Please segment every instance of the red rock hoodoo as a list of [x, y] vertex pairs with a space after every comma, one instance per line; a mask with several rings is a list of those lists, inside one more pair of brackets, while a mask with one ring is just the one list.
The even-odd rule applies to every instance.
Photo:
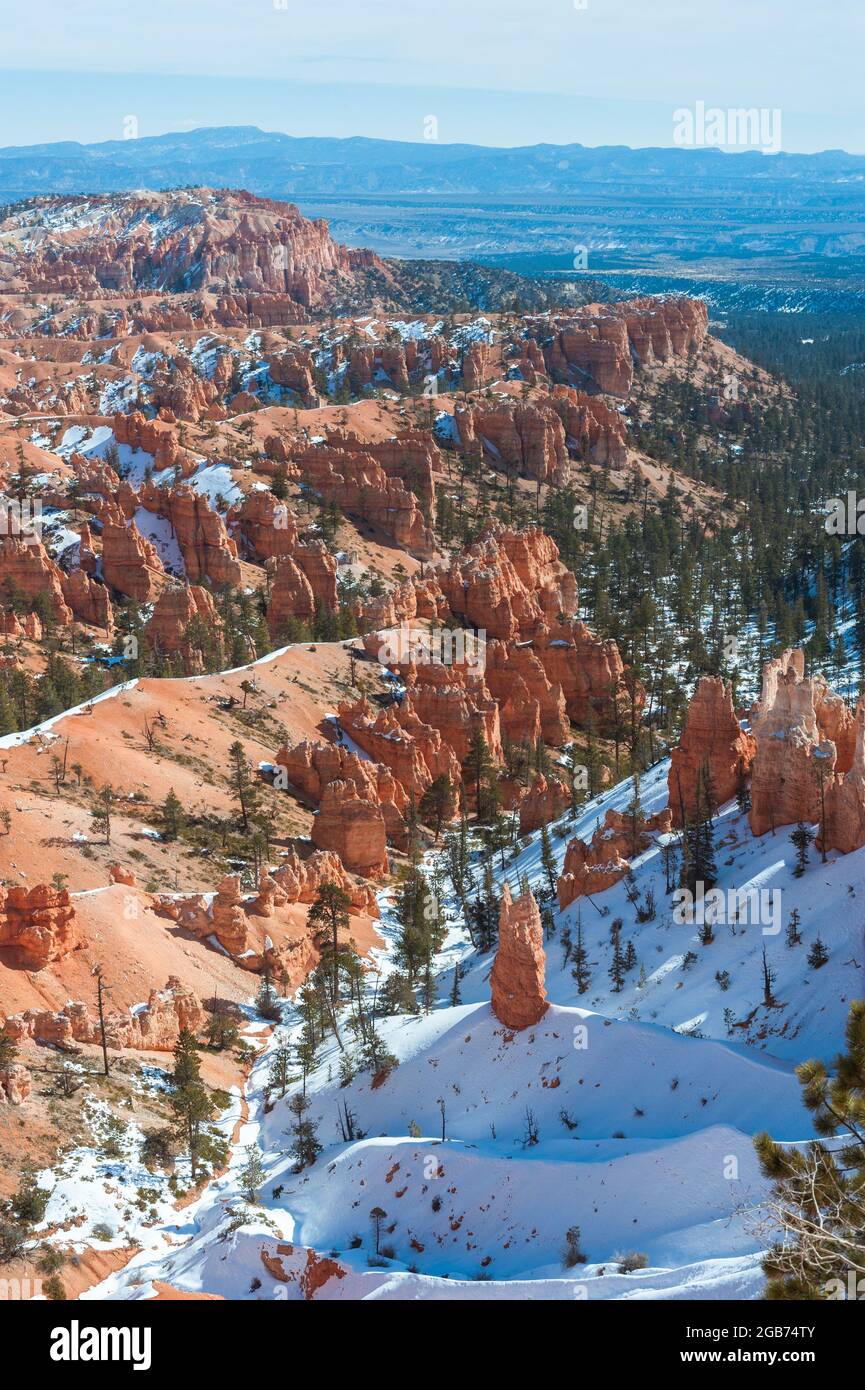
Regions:
[[736, 794], [741, 779], [749, 773], [756, 746], [754, 738], [742, 731], [733, 706], [731, 687], [720, 678], [705, 676], [700, 679], [689, 706], [686, 723], [679, 744], [672, 751], [668, 781], [669, 801], [674, 826], [682, 825], [682, 807], [688, 817], [694, 813], [698, 783], [702, 768], [706, 767], [714, 792], [716, 805], [721, 806]]
[[322, 849], [335, 851], [348, 870], [370, 878], [382, 877], [388, 871], [386, 826], [381, 806], [375, 802], [359, 795], [355, 786], [351, 783], [337, 780], [329, 783], [324, 790], [319, 809], [313, 823], [311, 837], [314, 845]]
[[752, 769], [750, 828], [758, 836], [776, 827], [801, 821], [813, 825], [820, 819], [820, 784], [822, 779], [824, 792], [833, 783], [837, 760], [837, 748], [818, 719], [818, 709], [824, 709], [837, 733], [845, 722], [835, 697], [822, 677], [804, 677], [804, 653], [799, 649], [788, 649], [779, 657], [768, 661], [764, 668], [761, 700], [752, 709], [752, 729], [757, 747]]
[[633, 823], [628, 815], [612, 809], [607, 809], [604, 825], [597, 828], [588, 844], [576, 837], [567, 846], [562, 873], [558, 881], [558, 900], [561, 911], [579, 897], [592, 895], [605, 890], [621, 880], [629, 872], [631, 859], [649, 848], [652, 833], [669, 833], [673, 825], [669, 807], [649, 817], [642, 816]]
[[48, 884], [37, 884], [30, 888], [20, 887], [0, 888], [0, 950], [9, 952], [8, 959], [13, 966], [38, 972], [51, 962], [60, 960], [86, 944], [68, 890], [56, 890]]
[[[130, 1048], [158, 1051], [172, 1051], [181, 1030], [185, 1028], [197, 1035], [205, 1023], [205, 1012], [195, 993], [175, 977], [170, 977], [163, 991], [152, 990], [147, 1003], [133, 1012], [111, 1011], [106, 1018], [106, 1041], [114, 1049]], [[15, 1040], [28, 1038], [38, 1043], [62, 1047], [75, 1043], [96, 1044], [101, 1040], [100, 1023], [83, 1002], [70, 1002], [59, 1012], [32, 1010], [8, 1017], [4, 1029]]]
[[548, 1009], [544, 980], [545, 964], [542, 923], [538, 906], [530, 890], [513, 900], [508, 886], [505, 882], [500, 907], [498, 946], [491, 974], [492, 1008], [499, 1020], [509, 1028], [521, 1030], [538, 1023]]

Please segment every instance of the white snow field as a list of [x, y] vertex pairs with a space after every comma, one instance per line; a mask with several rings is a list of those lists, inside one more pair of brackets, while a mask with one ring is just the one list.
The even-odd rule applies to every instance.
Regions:
[[[752, 1134], [766, 1128], [779, 1142], [802, 1142], [814, 1134], [794, 1073], [796, 1063], [815, 1054], [830, 1060], [841, 1045], [849, 1000], [863, 993], [861, 901], [865, 896], [865, 851], [821, 862], [812, 846], [805, 874], [796, 879], [788, 828], [755, 840], [733, 803], [717, 816], [715, 839], [721, 889], [758, 886], [781, 893], [765, 922], [718, 924], [712, 944], [701, 944], [697, 927], [674, 923], [660, 841], [633, 863], [636, 906], [622, 885], [555, 914], [555, 933], [546, 944], [549, 1011], [536, 1027], [513, 1034], [496, 1019], [489, 1004], [490, 955], [476, 955], [451, 900], [448, 938], [439, 958], [439, 1002], [430, 1013], [379, 1020], [379, 1033], [400, 1063], [378, 1087], [366, 1071], [341, 1088], [337, 1041], [324, 1046], [306, 1088], [323, 1151], [313, 1166], [295, 1174], [289, 1154], [289, 1096], [264, 1103], [271, 1051], [298, 1030], [292, 1006], [254, 1067], [245, 1093], [250, 1110], [227, 1172], [196, 1203], [136, 1234], [144, 1250], [86, 1298], [152, 1297], [154, 1280], [237, 1299], [298, 1299], [309, 1248], [340, 1266], [314, 1293], [324, 1299], [749, 1299], [761, 1296], [760, 1254], [768, 1239], [763, 1203], [768, 1190], [753, 1153]], [[559, 864], [571, 834], [589, 835], [608, 807], [625, 808], [634, 790], [628, 781], [549, 829]], [[610, 923], [618, 916], [637, 957], [619, 993], [610, 981]], [[590, 988], [579, 996], [564, 952], [563, 933], [575, 938], [579, 912], [592, 972]], [[539, 832], [507, 863], [504, 875], [515, 889], [524, 873], [537, 889], [542, 881]], [[251, 1143], [259, 1146], [267, 1175], [257, 1207], [245, 1204], [237, 1181]], [[666, 762], [643, 777], [640, 799], [647, 812], [666, 804]], [[383, 947], [374, 962], [382, 974], [391, 969], [394, 926], [388, 890], [381, 893]], [[586, 1263], [566, 1265], [567, 1231], [577, 1225]], [[810, 970], [806, 957], [819, 932], [830, 955], [826, 966]], [[763, 947], [776, 977], [771, 1006], [762, 1002]], [[354, 1115], [356, 1139], [343, 1141], [338, 1112], [345, 1104]], [[799, 912], [802, 945], [787, 945], [785, 928], [794, 909]], [[619, 1261], [631, 1251], [645, 1256], [645, 1267], [619, 1273]], [[657, 902], [653, 920], [636, 921], [650, 887]], [[454, 967], [461, 963], [460, 1004], [450, 1004]], [[372, 1209], [381, 1209], [378, 1254]]]

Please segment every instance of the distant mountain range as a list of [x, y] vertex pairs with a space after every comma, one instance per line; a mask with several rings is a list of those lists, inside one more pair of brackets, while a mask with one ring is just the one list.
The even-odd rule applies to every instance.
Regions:
[[531, 276], [585, 270], [619, 287], [657, 278], [664, 286], [706, 291], [719, 308], [733, 302], [760, 305], [860, 308], [865, 300], [865, 157], [834, 150], [815, 154], [724, 153], [716, 149], [645, 148], [541, 145], [507, 148], [369, 139], [296, 138], [251, 127], [227, 127], [88, 145], [70, 142], [0, 149], [0, 200], [13, 201], [38, 194], [93, 193], [196, 185], [247, 190], [258, 195], [295, 200], [305, 215], [328, 217], [334, 238], [352, 247], [367, 246], [386, 256], [493, 263]]
[[284, 197], [387, 194], [527, 196], [560, 197], [583, 193], [588, 185], [604, 186], [626, 180], [641, 187], [646, 194], [674, 182], [679, 199], [710, 186], [719, 197], [725, 189], [747, 190], [756, 203], [783, 189], [830, 187], [841, 204], [861, 196], [865, 175], [865, 157], [832, 150], [814, 155], [784, 154], [768, 157], [756, 151], [730, 155], [714, 149], [587, 147], [577, 144], [498, 148], [430, 141], [402, 142], [362, 138], [297, 138], [252, 127], [226, 127], [86, 145], [64, 142], [0, 149], [0, 195], [11, 199], [41, 192], [103, 192], [186, 184], [244, 187], [259, 194]]

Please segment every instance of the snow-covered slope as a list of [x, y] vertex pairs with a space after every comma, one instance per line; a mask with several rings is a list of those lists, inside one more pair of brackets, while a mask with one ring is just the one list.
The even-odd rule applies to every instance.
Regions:
[[[748, 1298], [760, 1296], [763, 1182], [754, 1155], [751, 1136], [760, 1128], [789, 1143], [812, 1137], [793, 1065], [810, 1054], [831, 1057], [840, 1044], [849, 1000], [862, 992], [862, 931], [855, 900], [865, 894], [864, 854], [812, 860], [801, 879], [794, 877], [792, 847], [784, 830], [756, 841], [732, 804], [715, 823], [720, 887], [779, 890], [781, 909], [762, 922], [717, 925], [713, 943], [701, 944], [696, 927], [675, 924], [665, 884], [663, 843], [656, 844], [633, 865], [638, 901], [630, 901], [624, 884], [555, 915], [555, 932], [547, 944], [549, 1011], [537, 1027], [515, 1034], [502, 1027], [488, 1004], [491, 957], [474, 955], [452, 901], [450, 931], [440, 958], [440, 1003], [430, 1014], [380, 1020], [381, 1039], [400, 1064], [378, 1085], [367, 1071], [340, 1087], [338, 1044], [324, 1047], [306, 1087], [323, 1152], [314, 1166], [295, 1174], [289, 1155], [289, 1095], [264, 1104], [269, 1060], [264, 1052], [247, 1086], [250, 1112], [228, 1172], [173, 1227], [155, 1229], [147, 1250], [93, 1295], [146, 1298], [155, 1279], [238, 1298], [300, 1297], [309, 1247], [339, 1266], [315, 1291], [322, 1298]], [[588, 837], [608, 807], [625, 808], [634, 789], [623, 783], [550, 831], [559, 863], [572, 833]], [[608, 976], [610, 923], [620, 916], [638, 957], [618, 993]], [[245, 1208], [237, 1183], [246, 1143], [261, 1149], [267, 1174], [258, 1208]], [[580, 997], [564, 956], [563, 935], [575, 936], [578, 911], [592, 967], [592, 986]], [[541, 887], [540, 835], [534, 835], [501, 874], [515, 887], [523, 874]], [[640, 796], [647, 812], [666, 804], [666, 764], [644, 776]], [[390, 899], [384, 891], [382, 970], [392, 968]], [[762, 1003], [763, 948], [776, 975], [773, 1006]], [[830, 959], [819, 971], [807, 967], [807, 951], [819, 932]], [[586, 1263], [567, 1265], [567, 1231], [577, 1226]], [[784, 928], [794, 908], [800, 913], [803, 944], [787, 946]], [[647, 1267], [622, 1274], [619, 1259], [632, 1250], [645, 1255]], [[337, 1108], [351, 1110], [358, 1138], [343, 1141]], [[657, 900], [654, 919], [637, 922], [651, 887]], [[449, 1004], [454, 967], [459, 963], [461, 1004]], [[289, 1008], [280, 1033], [283, 1039], [297, 1029]], [[376, 1251], [373, 1208], [383, 1212]], [[165, 1234], [180, 1247], [165, 1254]]]
[[[841, 1047], [849, 1000], [861, 996], [865, 987], [865, 935], [861, 916], [865, 902], [865, 849], [846, 856], [832, 853], [824, 866], [812, 845], [804, 876], [794, 877], [795, 853], [787, 826], [757, 839], [752, 835], [746, 817], [730, 801], [715, 819], [715, 842], [719, 889], [723, 894], [765, 892], [762, 920], [751, 923], [742, 909], [736, 922], [732, 900], [728, 920], [715, 925], [713, 944], [701, 945], [697, 926], [675, 922], [672, 896], [665, 892], [663, 836], [632, 865], [642, 909], [651, 890], [656, 904], [655, 919], [640, 924], [624, 881], [589, 901], [584, 898], [557, 915], [557, 933], [547, 944], [547, 991], [552, 1001], [599, 1009], [610, 1017], [651, 1021], [679, 1031], [738, 1041], [752, 1049], [795, 1062], [817, 1055], [830, 1058]], [[559, 865], [568, 841], [556, 835], [557, 828], [587, 840], [609, 806], [623, 811], [633, 795], [629, 780], [595, 802], [573, 822], [566, 816], [550, 831]], [[610, 923], [617, 918], [623, 921], [622, 945], [633, 940], [637, 961], [620, 992], [614, 993], [608, 971], [611, 962]], [[578, 996], [570, 962], [564, 964], [563, 932], [575, 940], [578, 914], [589, 958], [592, 979], [586, 995]], [[643, 778], [640, 796], [647, 813], [667, 805], [667, 761]], [[491, 958], [482, 958], [471, 965], [460, 989], [463, 1000], [488, 999]], [[542, 883], [539, 834], [506, 871], [513, 885], [524, 871], [534, 886]], [[773, 1006], [763, 1004], [762, 953], [765, 946], [769, 968], [776, 972]], [[819, 934], [829, 953], [829, 962], [818, 970], [809, 969], [806, 956]], [[786, 929], [794, 911], [798, 912], [802, 945], [788, 947]], [[715, 978], [729, 974], [726, 990]]]

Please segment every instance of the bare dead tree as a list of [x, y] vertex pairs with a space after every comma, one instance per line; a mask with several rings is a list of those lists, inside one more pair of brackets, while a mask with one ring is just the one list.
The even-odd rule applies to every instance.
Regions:
[[103, 1062], [104, 1075], [109, 1077], [110, 1071], [105, 1023], [104, 999], [107, 989], [104, 981], [102, 967], [97, 964], [92, 971], [97, 983], [97, 1006]]

